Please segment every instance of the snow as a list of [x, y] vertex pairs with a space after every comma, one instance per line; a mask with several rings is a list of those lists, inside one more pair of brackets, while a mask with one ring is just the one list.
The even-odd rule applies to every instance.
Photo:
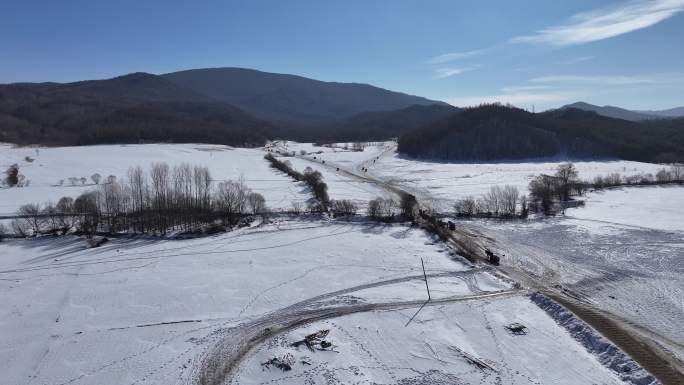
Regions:
[[[177, 376], [179, 366], [196, 356], [202, 347], [187, 340], [203, 337], [214, 329], [326, 292], [385, 279], [421, 274], [419, 256], [427, 260], [428, 274], [469, 268], [448, 256], [439, 245], [429, 244], [421, 230], [389, 226], [378, 227], [347, 223], [287, 222], [206, 238], [173, 241], [142, 238], [114, 240], [97, 249], [85, 249], [85, 242], [73, 237], [20, 240], [0, 243], [0, 299], [1, 303], [0, 366], [6, 384], [21, 384], [31, 375], [36, 383], [58, 384], [86, 375], [81, 383], [120, 384], [125, 379], [142, 379], [153, 369], [159, 371], [152, 383], [166, 383]], [[185, 320], [199, 321], [178, 324], [137, 327]], [[161, 367], [169, 359], [174, 365]]]
[[[453, 201], [468, 196], [479, 196], [488, 191], [493, 186], [511, 185], [517, 187], [520, 193], [527, 194], [528, 186], [533, 177], [542, 173], [553, 174], [560, 162], [479, 163], [449, 163], [431, 162], [405, 158], [393, 151], [385, 154], [374, 164], [369, 164], [369, 173], [389, 182], [407, 188], [440, 211], [452, 211]], [[642, 173], [655, 173], [664, 166], [654, 164], [626, 161], [583, 161], [574, 163], [581, 179], [592, 180], [595, 176], [619, 173], [624, 176]]]
[[[94, 186], [89, 176], [97, 172], [104, 178], [112, 174], [118, 178], [125, 178], [129, 167], [141, 166], [146, 169], [154, 162], [166, 162], [171, 166], [185, 162], [194, 165], [208, 166], [212, 176], [217, 182], [228, 179], [236, 180], [243, 176], [247, 186], [265, 196], [267, 205], [273, 209], [290, 208], [292, 201], [305, 201], [311, 197], [305, 187], [296, 184], [288, 177], [271, 169], [264, 159], [265, 152], [261, 149], [232, 148], [227, 146], [199, 144], [156, 144], [134, 145], [111, 145], [45, 148], [41, 147], [15, 147], [0, 143], [0, 169], [4, 170], [8, 165], [19, 163], [20, 171], [30, 182], [29, 187], [0, 189], [0, 214], [13, 214], [22, 204], [55, 202], [63, 196], [75, 197]], [[87, 178], [86, 186], [71, 186], [68, 177]], [[57, 186], [58, 181], [64, 179], [64, 186]], [[24, 160], [28, 156], [34, 159], [31, 163]]]
[[[246, 384], [336, 383], [347, 384], [584, 384], [592, 383], [622, 384], [615, 374], [603, 366], [527, 297], [514, 296], [423, 307], [410, 324], [406, 325], [417, 309], [359, 313], [330, 320], [315, 322], [267, 341], [250, 356], [241, 367], [233, 383]], [[295, 348], [289, 345], [309, 334], [322, 329], [330, 329], [328, 339], [333, 342], [335, 352], [323, 351], [312, 352], [302, 346]], [[287, 353], [293, 354], [296, 362], [291, 371], [284, 372], [276, 368], [262, 369], [260, 363]], [[527, 335], [512, 335], [504, 327], [512, 321], [523, 323], [528, 329]], [[483, 362], [491, 368], [479, 368], [466, 360], [467, 355]], [[307, 360], [311, 365], [301, 364], [302, 359]]]
[[[247, 320], [274, 319], [284, 307], [309, 308], [344, 306], [355, 297], [354, 303], [409, 303], [394, 310], [365, 312], [325, 321], [336, 325], [332, 335], [341, 352], [330, 357], [323, 351], [315, 357], [344, 382], [351, 371], [334, 369], [355, 366], [363, 373], [362, 383], [389, 378], [407, 383], [419, 375], [458, 377], [464, 383], [480, 380], [493, 382], [499, 375], [507, 383], [521, 383], [531, 378], [546, 384], [555, 377], [571, 383], [585, 383], [587, 378], [601, 379], [600, 383], [617, 383], [617, 378], [526, 298], [514, 292], [500, 297], [488, 296], [509, 292], [511, 285], [451, 254], [422, 230], [398, 225], [372, 225], [350, 222], [294, 221], [277, 220], [271, 223], [206, 238], [175, 240], [142, 237], [113, 240], [96, 249], [86, 249], [84, 240], [72, 237], [13, 240], [0, 244], [0, 325], [0, 365], [4, 383], [89, 384], [151, 383], [156, 384], [188, 384], [196, 373], [202, 359], [227, 331]], [[269, 343], [257, 346], [256, 355], [239, 365], [240, 383], [261, 382], [282, 374], [271, 371], [262, 372], [258, 363], [268, 352]], [[453, 351], [454, 346], [490, 362], [500, 373], [491, 374], [474, 369]], [[424, 259], [436, 302], [422, 308], [408, 327], [403, 327], [425, 299], [420, 258]], [[509, 321], [523, 322], [533, 331], [526, 336], [512, 337], [502, 327]], [[312, 324], [307, 331], [322, 325]]]
[[[568, 383], [622, 383], [616, 373], [600, 363], [618, 354], [591, 353], [571, 334], [509, 282], [487, 268], [470, 264], [418, 228], [321, 219], [291, 220], [276, 217], [273, 222], [210, 237], [181, 240], [141, 237], [115, 239], [96, 249], [86, 249], [84, 240], [72, 237], [13, 240], [0, 244], [0, 369], [5, 383], [190, 384], [208, 357], [240, 331], [259, 333], [263, 324], [282, 328], [288, 319], [295, 324], [254, 347], [238, 366], [236, 383], [330, 383]], [[677, 341], [684, 341], [678, 321], [684, 317], [684, 286], [681, 282], [684, 235], [681, 225], [682, 187], [610, 190], [589, 195], [586, 207], [568, 210], [568, 218], [517, 222], [473, 221], [468, 223], [507, 248], [503, 263], [519, 266], [594, 302]], [[270, 208], [289, 208], [293, 200], [304, 201], [312, 197], [306, 186], [268, 167], [264, 149], [244, 149], [198, 144], [150, 144], [142, 145], [41, 148], [17, 148], [0, 144], [0, 168], [16, 162], [31, 183], [27, 188], [0, 189], [0, 213], [11, 213], [22, 204], [56, 200], [63, 195], [76, 196], [92, 186], [55, 186], [57, 180], [99, 174], [124, 177], [129, 166], [149, 167], [152, 162], [206, 164], [217, 181], [244, 177], [247, 186], [263, 194]], [[292, 142], [277, 142], [273, 147], [308, 155], [287, 158], [299, 172], [309, 166], [323, 173], [332, 199], [350, 199], [364, 206], [368, 200], [389, 194], [382, 181], [413, 191], [419, 198], [447, 211], [458, 197], [481, 194], [495, 184], [513, 184], [524, 192], [532, 175], [553, 172], [559, 163], [447, 164], [408, 160], [397, 156], [392, 142], [376, 143], [359, 152]], [[654, 172], [662, 166], [633, 162], [575, 162], [582, 178], [589, 179], [598, 174]], [[320, 328], [329, 328], [338, 353], [292, 350], [288, 343]], [[262, 370], [260, 363], [286, 352], [311, 358], [312, 366], [298, 365], [291, 371]], [[298, 317], [340, 308], [347, 312], [331, 318], [314, 318], [303, 326]], [[524, 323], [531, 333], [513, 337], [503, 327], [512, 322]], [[432, 301], [421, 308], [427, 297], [419, 259], [425, 260]], [[464, 357], [475, 357], [494, 369], [478, 369]]]
[[350, 200], [356, 203], [359, 207], [359, 212], [364, 214], [368, 201], [380, 197], [387, 197], [391, 194], [376, 184], [361, 180], [343, 171], [337, 171], [335, 166], [318, 163], [303, 159], [291, 157], [281, 157], [281, 160], [287, 160], [292, 164], [293, 168], [301, 172], [308, 167], [320, 172], [323, 176], [323, 180], [327, 185], [330, 199], [337, 200]]
[[583, 322], [575, 317], [572, 313], [543, 295], [535, 292], [531, 297], [532, 301], [544, 310], [569, 331], [570, 331], [574, 338], [583, 344], [589, 352], [597, 354], [604, 365], [610, 368], [617, 373], [626, 382], [639, 385], [656, 384], [657, 380], [651, 375], [639, 367], [637, 363], [627, 356], [609, 341]]
[[664, 186], [634, 187], [607, 190], [590, 193], [585, 201], [585, 207], [570, 209], [566, 211], [567, 216], [587, 222], [596, 222], [600, 225], [615, 225], [619, 227], [631, 227], [670, 231], [677, 231], [684, 232], [684, 186]]

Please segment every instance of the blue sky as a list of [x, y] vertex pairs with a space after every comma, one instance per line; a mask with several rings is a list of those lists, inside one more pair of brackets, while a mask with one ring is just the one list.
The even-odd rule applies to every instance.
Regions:
[[497, 101], [540, 110], [579, 100], [638, 109], [658, 109], [684, 105], [684, 0], [586, 1], [469, 1], [465, 0], [421, 1], [274, 1], [175, 1], [171, 0], [73, 1], [4, 0], [0, 9], [0, 83], [27, 81], [65, 81], [105, 78], [136, 71], [162, 73], [191, 68], [233, 66], [300, 75], [328, 81], [360, 82], [446, 101], [459, 106]]

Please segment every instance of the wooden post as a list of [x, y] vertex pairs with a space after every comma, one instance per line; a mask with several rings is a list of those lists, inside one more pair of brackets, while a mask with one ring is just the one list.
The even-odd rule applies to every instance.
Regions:
[[428, 301], [432, 300], [431, 299], [428, 283], [426, 274], [423, 260], [421, 257], [421, 263], [424, 275], [425, 282], [428, 295]]

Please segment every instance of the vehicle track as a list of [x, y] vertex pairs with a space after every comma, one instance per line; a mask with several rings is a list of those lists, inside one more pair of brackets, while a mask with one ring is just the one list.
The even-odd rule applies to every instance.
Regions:
[[362, 303], [349, 305], [314, 308], [309, 307], [316, 303], [307, 300], [272, 313], [265, 316], [229, 329], [217, 333], [219, 339], [210, 350], [205, 353], [194, 375], [194, 383], [198, 385], [220, 385], [228, 382], [239, 364], [243, 360], [247, 353], [267, 339], [305, 324], [313, 322], [361, 312], [376, 311], [398, 310], [423, 306], [431, 306], [448, 303], [504, 296], [517, 295], [520, 290], [508, 290], [475, 295], [450, 297], [432, 300], [427, 303], [423, 300], [403, 301], [379, 303]]
[[[593, 327], [621, 349], [664, 384], [684, 384], [684, 363], [679, 362], [673, 355], [657, 342], [663, 338], [656, 331], [647, 329], [637, 333], [636, 329], [646, 329], [639, 325], [630, 326], [619, 317], [590, 304], [573, 297], [574, 293], [558, 290], [552, 286], [553, 276], [557, 273], [540, 263], [542, 270], [540, 275], [531, 274], [523, 265], [501, 267], [501, 271], [509, 276], [521, 281], [529, 287], [537, 288], [551, 298], [567, 308], [579, 318]], [[474, 227], [463, 225], [451, 232], [449, 241], [457, 247], [462, 248], [464, 244], [474, 243], [476, 248], [483, 250], [484, 245], [506, 250], [508, 254], [511, 248], [516, 249], [520, 246], [504, 239], [503, 244], [499, 244], [497, 234], [487, 236], [491, 231], [483, 232]], [[352, 172], [339, 165], [339, 172], [343, 172], [360, 180], [370, 181], [398, 195], [411, 192], [394, 183], [390, 183], [364, 173]], [[430, 195], [429, 191], [420, 191], [420, 197], [429, 201], [439, 201]], [[393, 147], [383, 152], [380, 156], [385, 156]], [[366, 159], [358, 168], [370, 161]], [[314, 162], [312, 159], [302, 158]]]

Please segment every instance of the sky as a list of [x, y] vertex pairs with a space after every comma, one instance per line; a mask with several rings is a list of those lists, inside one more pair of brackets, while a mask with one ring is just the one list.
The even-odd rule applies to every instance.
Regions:
[[574, 1], [523, 0], [509, 1], [429, 0], [262, 1], [88, 0], [2, 0], [0, 7], [0, 83], [100, 79], [140, 71], [158, 74], [193, 68], [218, 67], [247, 67], [271, 72], [290, 73], [326, 81], [357, 82], [445, 101], [458, 106], [476, 105], [483, 102], [501, 102], [539, 111], [580, 100], [601, 105], [610, 104], [632, 109], [661, 109], [684, 105], [684, 0]]

